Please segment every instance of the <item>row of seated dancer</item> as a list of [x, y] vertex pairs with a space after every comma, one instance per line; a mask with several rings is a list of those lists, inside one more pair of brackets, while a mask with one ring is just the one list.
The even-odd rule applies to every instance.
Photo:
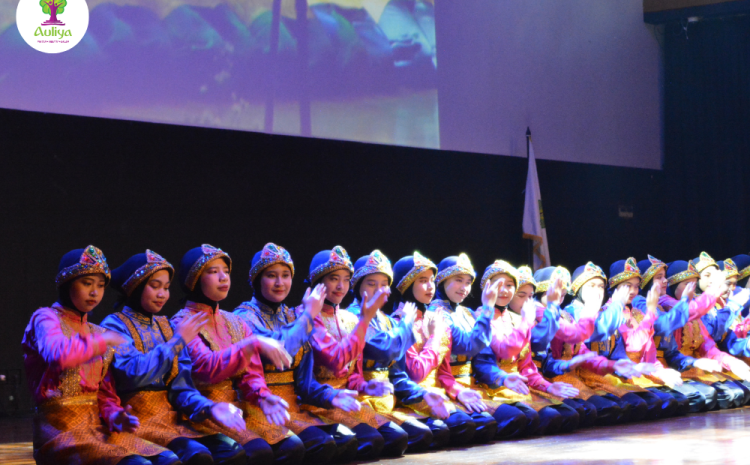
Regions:
[[[22, 338], [26, 374], [37, 408], [34, 423], [34, 458], [38, 464], [285, 464], [359, 461], [526, 436], [566, 433], [578, 428], [620, 424], [745, 405], [750, 399], [747, 306], [750, 256], [742, 255], [716, 263], [705, 251], [695, 260], [665, 263], [651, 256], [640, 262], [632, 258], [613, 263], [608, 276], [591, 261], [570, 273], [563, 267], [547, 267], [536, 272], [496, 259], [479, 278], [482, 306], [473, 311], [462, 306], [477, 276], [467, 255], [450, 256], [437, 265], [417, 252], [392, 263], [377, 249], [354, 264], [341, 246], [317, 253], [310, 264], [304, 301], [296, 308], [285, 304], [296, 268], [288, 251], [270, 242], [252, 258], [249, 279], [254, 296], [231, 312], [218, 308], [230, 290], [232, 261], [226, 252], [206, 244], [186, 252], [178, 270], [151, 249], [133, 256], [111, 273], [102, 251], [92, 245], [63, 255], [56, 278], [58, 302], [34, 312]], [[116, 312], [106, 316], [100, 326], [88, 322], [87, 316], [100, 302], [108, 284], [120, 294]], [[158, 315], [168, 300], [173, 279], [185, 294], [184, 306], [171, 319]], [[352, 289], [355, 299], [346, 310], [338, 306]]]

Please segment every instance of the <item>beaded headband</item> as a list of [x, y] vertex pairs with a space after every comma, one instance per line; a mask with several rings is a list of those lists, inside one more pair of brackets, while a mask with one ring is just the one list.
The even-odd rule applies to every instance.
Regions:
[[724, 265], [723, 269], [726, 274], [725, 279], [730, 279], [728, 278], [737, 277], [739, 281], [740, 274], [738, 270], [737, 266], [734, 261], [730, 258], [724, 260]]
[[391, 264], [388, 258], [378, 250], [374, 250], [368, 257], [366, 264], [355, 271], [351, 281], [352, 287], [356, 286], [357, 282], [362, 278], [370, 274], [379, 273], [385, 274], [388, 278], [389, 282], [389, 287], [392, 283], [393, 279], [393, 272]]
[[414, 251], [413, 258], [414, 264], [410, 271], [398, 282], [396, 287], [399, 292], [402, 293], [412, 284], [418, 275], [427, 270], [432, 269], [436, 275], [439, 269], [432, 261], [423, 256], [418, 252]]
[[147, 278], [157, 271], [165, 269], [170, 271], [170, 275], [174, 275], [174, 268], [171, 264], [158, 254], [148, 249], [146, 251], [147, 263], [142, 266], [129, 276], [127, 280], [121, 286], [126, 296], [130, 296], [135, 289]]
[[79, 259], [78, 263], [67, 267], [59, 271], [55, 279], [56, 286], [59, 288], [64, 283], [83, 275], [100, 273], [105, 275], [105, 285], [109, 283], [111, 276], [110, 270], [105, 257], [100, 249], [92, 245], [88, 245], [84, 250]]
[[572, 282], [571, 287], [572, 294], [576, 294], [583, 285], [590, 280], [597, 277], [602, 278], [606, 283], [607, 278], [603, 271], [600, 267], [596, 265], [589, 261], [585, 266], [584, 271]]
[[609, 287], [613, 289], [614, 288], [621, 283], [635, 277], [641, 278], [640, 272], [638, 268], [636, 260], [632, 257], [629, 257], [625, 262], [623, 271], [613, 276], [609, 280]]
[[642, 280], [640, 286], [641, 289], [645, 289], [646, 286], [651, 280], [658, 272], [662, 267], [666, 271], [668, 266], [663, 262], [656, 258], [650, 255], [647, 255], [649, 260], [651, 264], [647, 271], [642, 275]]
[[259, 260], [251, 268], [249, 274], [249, 281], [251, 285], [258, 275], [265, 269], [276, 264], [282, 264], [287, 266], [291, 269], [292, 278], [294, 275], [294, 265], [291, 257], [288, 251], [284, 248], [273, 243], [267, 243], [262, 250]]
[[328, 261], [315, 268], [309, 275], [308, 279], [310, 283], [314, 283], [321, 277], [334, 271], [341, 270], [347, 270], [353, 273], [354, 271], [350, 257], [344, 248], [340, 246], [335, 246], [331, 251]]
[[480, 281], [480, 288], [483, 289], [487, 281], [500, 274], [508, 274], [514, 281], [516, 288], [520, 287], [518, 270], [507, 262], [503, 260], [495, 260], [494, 263], [487, 267]]
[[438, 285], [442, 282], [455, 275], [466, 274], [471, 276], [472, 282], [476, 278], [476, 274], [468, 257], [465, 253], [461, 253], [458, 257], [456, 264], [448, 267], [437, 274], [436, 279], [436, 285]]
[[527, 284], [530, 284], [534, 289], [535, 293], [538, 285], [533, 276], [533, 272], [530, 267], [526, 266], [522, 266], [517, 269], [518, 273], [518, 289]]
[[537, 283], [537, 286], [535, 291], [536, 293], [545, 292], [549, 289], [549, 287], [554, 280], [559, 277], [562, 281], [565, 288], [568, 292], [571, 292], [571, 276], [569, 271], [565, 267], [559, 266], [555, 268], [555, 269], [548, 280], [542, 281]]
[[687, 270], [685, 270], [667, 278], [668, 284], [670, 286], [677, 284], [688, 279], [695, 278], [699, 278], [700, 276], [692, 262], [688, 262], [688, 266]]
[[697, 272], [700, 273], [704, 270], [710, 266], [715, 266], [718, 268], [716, 261], [709, 255], [705, 252], [701, 252], [697, 261], [694, 265]]
[[202, 251], [202, 255], [191, 267], [185, 282], [186, 287], [192, 292], [201, 274], [209, 263], [215, 259], [220, 258], [226, 258], [228, 262], [229, 271], [231, 274], [232, 264], [231, 259], [227, 253], [220, 249], [204, 243], [201, 247]]

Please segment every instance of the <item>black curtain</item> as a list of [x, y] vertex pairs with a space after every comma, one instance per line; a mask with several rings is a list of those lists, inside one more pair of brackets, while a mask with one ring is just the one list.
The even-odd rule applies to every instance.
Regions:
[[691, 247], [694, 251], [705, 250], [718, 259], [749, 251], [745, 228], [747, 223], [746, 202], [748, 190], [745, 184], [750, 160], [750, 16], [706, 20], [694, 23], [668, 23], [664, 29], [664, 61], [665, 95], [664, 104], [665, 138], [665, 172], [667, 176], [666, 202], [670, 205], [687, 205], [687, 209], [668, 207], [664, 235], [681, 238], [673, 243], [673, 247]]

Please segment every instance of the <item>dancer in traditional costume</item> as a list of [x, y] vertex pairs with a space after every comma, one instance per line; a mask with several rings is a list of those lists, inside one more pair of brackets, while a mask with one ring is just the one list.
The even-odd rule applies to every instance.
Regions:
[[323, 284], [307, 290], [298, 316], [296, 309], [288, 306], [285, 302], [291, 289], [295, 268], [289, 252], [282, 247], [269, 242], [252, 258], [249, 276], [249, 282], [253, 290], [253, 298], [237, 307], [234, 312], [250, 327], [253, 333], [283, 342], [286, 351], [294, 357], [290, 367], [280, 370], [267, 360], [263, 360], [267, 385], [272, 393], [284, 399], [289, 405], [290, 420], [286, 425], [303, 441], [306, 450], [305, 461], [309, 463], [326, 463], [332, 460], [347, 461], [354, 459], [357, 448], [356, 437], [352, 431], [340, 424], [329, 424], [301, 409], [295, 390], [295, 377], [304, 355], [310, 352], [309, 338], [313, 327], [313, 320], [320, 314], [326, 294]]
[[[485, 350], [474, 358], [473, 365], [476, 380], [493, 401], [509, 404], [521, 410], [528, 417], [530, 427], [526, 434], [540, 435], [574, 431], [580, 423], [580, 417], [576, 409], [563, 403], [564, 399], [578, 396], [578, 389], [564, 382], [550, 383], [540, 375], [531, 357], [530, 331], [522, 342], [519, 349], [501, 341], [522, 325], [532, 326], [536, 319], [536, 304], [530, 300], [526, 301], [525, 320], [518, 314], [507, 309], [519, 285], [519, 278], [517, 270], [505, 261], [497, 260], [485, 270], [480, 283], [481, 287], [499, 285], [498, 297], [493, 304], [494, 316], [492, 324], [493, 339], [489, 350]], [[444, 289], [451, 300], [461, 296], [460, 287], [452, 286], [448, 283]], [[508, 373], [521, 375], [518, 380], [506, 387], [505, 383]], [[558, 280], [558, 290], [562, 283]]]
[[[307, 281], [312, 286], [322, 283], [326, 288], [326, 302], [320, 315], [314, 319], [314, 326], [310, 342], [314, 358], [314, 371], [316, 380], [337, 390], [349, 388], [349, 379], [355, 371], [365, 346], [367, 329], [377, 310], [383, 306], [390, 291], [382, 288], [363, 302], [359, 317], [338, 307], [349, 291], [353, 270], [352, 262], [344, 248], [337, 246], [316, 254], [311, 262]], [[380, 455], [399, 456], [407, 449], [409, 435], [397, 424], [384, 416], [377, 414], [368, 403], [362, 403], [358, 411], [345, 412], [341, 410], [309, 405], [305, 406], [310, 412], [331, 422], [344, 424], [356, 433], [359, 444], [357, 460], [375, 459]], [[374, 380], [365, 387], [365, 394], [374, 397], [380, 397], [393, 391], [393, 387], [388, 381]]]
[[624, 288], [614, 292], [607, 309], [601, 310], [604, 299], [607, 278], [601, 268], [589, 262], [573, 271], [571, 289], [574, 299], [561, 313], [561, 317], [570, 325], [585, 323], [595, 318], [593, 327], [588, 323], [588, 328], [594, 332], [583, 342], [566, 342], [562, 336], [553, 338], [542, 368], [543, 375], [553, 381], [565, 381], [580, 390], [578, 397], [597, 406], [597, 421], [601, 424], [610, 424], [628, 421], [638, 421], [644, 418], [649, 410], [645, 401], [635, 394], [620, 386], [614, 374], [622, 374], [627, 377], [641, 375], [635, 369], [635, 364], [626, 358], [615, 361], [597, 354], [601, 344], [610, 344], [610, 337], [624, 321], [623, 310], [629, 292]]
[[220, 432], [237, 441], [244, 449], [251, 463], [295, 464], [302, 461], [305, 451], [302, 441], [283, 425], [289, 420], [287, 401], [271, 393], [266, 384], [261, 359], [261, 354], [281, 369], [291, 363], [291, 358], [278, 341], [253, 334], [251, 330], [237, 315], [219, 309], [219, 302], [225, 299], [230, 289], [231, 257], [220, 249], [205, 244], [187, 252], [181, 261], [179, 273], [179, 282], [187, 297], [186, 306], [171, 319], [177, 327], [185, 319], [195, 315], [205, 315], [208, 321], [188, 344], [188, 352], [193, 363], [192, 374], [196, 386], [202, 395], [214, 402], [228, 402], [243, 410], [247, 429], [243, 431], [227, 428], [209, 419], [192, 425], [200, 431]]
[[[103, 327], [122, 334], [127, 342], [117, 347], [111, 367], [115, 387], [123, 405], [139, 418], [140, 424], [136, 434], [140, 437], [170, 449], [187, 465], [216, 463], [237, 465], [246, 463], [246, 455], [242, 447], [229, 437], [219, 433], [197, 432], [183, 417], [199, 422], [209, 418], [225, 427], [244, 430], [245, 426], [240, 410], [227, 403], [215, 403], [202, 396], [194, 386], [191, 376], [192, 365], [185, 341], [191, 341], [207, 321], [206, 315], [198, 314], [183, 320], [177, 328], [172, 328], [167, 317], [157, 315], [169, 299], [174, 270], [171, 264], [155, 252], [148, 250], [131, 258], [112, 272], [112, 285], [121, 295], [122, 311], [107, 316], [102, 323]], [[105, 418], [109, 410], [121, 408], [113, 399], [103, 399]]]
[[[366, 341], [362, 356], [358, 362], [349, 380], [349, 388], [360, 392], [360, 401], [369, 405], [378, 413], [398, 424], [408, 435], [408, 446], [406, 452], [411, 453], [424, 451], [439, 444], [447, 444], [450, 434], [448, 428], [443, 424], [441, 428], [436, 428], [440, 436], [436, 442], [429, 426], [410, 415], [395, 410], [396, 395], [392, 392], [376, 397], [365, 394], [368, 385], [379, 382], [389, 382], [390, 370], [397, 360], [401, 359], [416, 340], [413, 325], [416, 314], [416, 308], [413, 304], [406, 307], [405, 316], [399, 323], [378, 309], [371, 321], [366, 333]], [[378, 250], [374, 250], [371, 254], [362, 257], [354, 264], [354, 274], [351, 282], [356, 300], [346, 309], [356, 315], [360, 315], [362, 302], [369, 296], [373, 296], [382, 289], [390, 289], [393, 279], [393, 272], [389, 259]]]
[[113, 409], [104, 419], [108, 427], [102, 425], [97, 397], [104, 393], [108, 396], [115, 396], [108, 373], [115, 347], [125, 343], [125, 339], [117, 333], [106, 330], [87, 321], [88, 314], [100, 303], [110, 279], [110, 271], [104, 256], [98, 248], [90, 245], [84, 249], [73, 250], [63, 256], [56, 279], [59, 298], [51, 307], [41, 308], [34, 312], [24, 334], [22, 343], [25, 371], [37, 412], [34, 421], [34, 459], [39, 465], [74, 464], [139, 465], [172, 465], [180, 462], [174, 453], [162, 447], [139, 438], [131, 433], [139, 427], [138, 419], [123, 408]]
[[401, 258], [394, 266], [394, 318], [404, 318], [398, 313], [409, 304], [413, 304], [417, 310], [414, 316], [413, 329], [415, 336], [415, 343], [406, 351], [406, 355], [398, 360], [390, 369], [390, 376], [398, 402], [397, 406], [411, 411], [414, 417], [427, 423], [436, 438], [435, 430], [442, 430], [443, 423], [450, 429], [450, 446], [461, 446], [471, 442], [476, 432], [476, 424], [472, 418], [447, 397], [446, 391], [455, 387], [456, 383], [451, 374], [449, 360], [446, 356], [451, 349], [451, 339], [450, 328], [444, 319], [436, 319], [434, 312], [427, 312], [427, 307], [431, 302], [435, 294], [435, 277], [437, 273], [437, 266], [430, 260], [415, 251], [414, 254]]

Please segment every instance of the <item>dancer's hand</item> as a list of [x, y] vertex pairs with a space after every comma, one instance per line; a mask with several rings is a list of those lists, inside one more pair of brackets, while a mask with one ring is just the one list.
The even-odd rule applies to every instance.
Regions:
[[210, 417], [216, 422], [230, 429], [241, 431], [246, 430], [246, 421], [243, 419], [242, 410], [230, 403], [224, 402], [220, 402], [214, 404], [210, 409]]
[[[278, 370], [283, 370], [290, 367], [293, 360], [284, 347], [283, 342], [270, 338], [256, 335], [245, 339], [250, 341], [245, 347], [248, 351], [252, 351], [252, 338], [258, 341], [258, 350], [260, 354], [273, 364]], [[251, 357], [252, 353], [245, 352], [247, 356]]]
[[711, 359], [705, 358], [695, 359], [695, 361], [693, 364], [694, 367], [702, 370], [708, 372], [718, 372], [722, 371], [722, 366], [718, 361]]
[[430, 391], [428, 391], [422, 396], [430, 408], [434, 416], [442, 420], [447, 419], [450, 415], [446, 402], [448, 402], [448, 398], [444, 395]]
[[312, 319], [316, 318], [320, 313], [324, 305], [325, 300], [327, 296], [327, 289], [324, 284], [318, 284], [312, 289], [308, 287], [303, 299], [303, 304], [306, 312], [310, 317]]
[[402, 316], [402, 320], [407, 326], [411, 327], [416, 319], [417, 313], [417, 306], [412, 302], [408, 302], [400, 308]]
[[691, 282], [687, 284], [686, 285], [683, 291], [682, 297], [687, 299], [690, 303], [695, 297], [696, 285], [698, 284], [695, 282]]
[[278, 396], [274, 395], [270, 395], [261, 399], [259, 403], [262, 411], [265, 415], [268, 422], [274, 425], [283, 426], [290, 418], [288, 411], [289, 405], [285, 400]]
[[551, 284], [547, 291], [547, 303], [555, 303], [561, 305], [565, 295], [564, 290], [564, 285], [562, 279], [558, 276]]
[[561, 382], [556, 382], [551, 384], [547, 389], [547, 393], [563, 398], [573, 398], [579, 395], [579, 390], [571, 385], [567, 383]]
[[536, 302], [532, 299], [528, 299], [523, 305], [521, 310], [521, 314], [522, 320], [525, 324], [531, 327], [536, 324], [536, 310], [537, 306]]
[[394, 388], [392, 384], [388, 381], [370, 380], [366, 386], [364, 390], [364, 394], [374, 397], [381, 397], [385, 396], [394, 392]]
[[364, 293], [363, 298], [363, 302], [361, 307], [360, 318], [369, 321], [374, 318], [378, 310], [382, 308], [387, 301], [391, 291], [389, 287], [381, 287], [375, 291], [372, 297], [368, 296], [367, 292]]
[[530, 390], [527, 384], [529, 379], [517, 373], [511, 373], [506, 376], [503, 385], [513, 391], [520, 394], [525, 395], [529, 394]]
[[108, 347], [114, 347], [118, 346], [127, 342], [127, 340], [120, 334], [115, 331], [110, 330], [106, 330], [102, 335]]
[[483, 288], [481, 299], [484, 307], [494, 309], [495, 304], [498, 297], [499, 291], [500, 286], [504, 286], [505, 278], [501, 278], [494, 282], [488, 280]]
[[667, 385], [672, 388], [676, 386], [681, 386], [683, 383], [682, 378], [680, 373], [675, 370], [669, 368], [658, 370], [652, 375], [660, 379]]
[[630, 291], [628, 287], [624, 286], [617, 288], [614, 292], [612, 296], [612, 303], [618, 303], [622, 305], [626, 304], [628, 300]]
[[481, 413], [487, 410], [487, 406], [483, 401], [481, 395], [475, 391], [470, 389], [464, 389], [457, 395], [457, 399], [472, 413]]
[[357, 399], [358, 391], [348, 390], [339, 390], [335, 397], [332, 400], [332, 405], [346, 412], [352, 412], [359, 411], [361, 407], [360, 403]]
[[594, 358], [598, 356], [595, 352], [588, 352], [587, 353], [574, 356], [568, 363], [567, 371], [572, 371], [574, 370], [583, 363]]
[[187, 343], [191, 342], [198, 334], [205, 324], [210, 320], [207, 313], [199, 312], [181, 320], [176, 327], [175, 334], [180, 337]]
[[111, 421], [112, 429], [117, 432], [122, 432], [135, 433], [140, 425], [138, 418], [132, 414], [132, 406], [128, 405], [124, 409], [114, 414]]

